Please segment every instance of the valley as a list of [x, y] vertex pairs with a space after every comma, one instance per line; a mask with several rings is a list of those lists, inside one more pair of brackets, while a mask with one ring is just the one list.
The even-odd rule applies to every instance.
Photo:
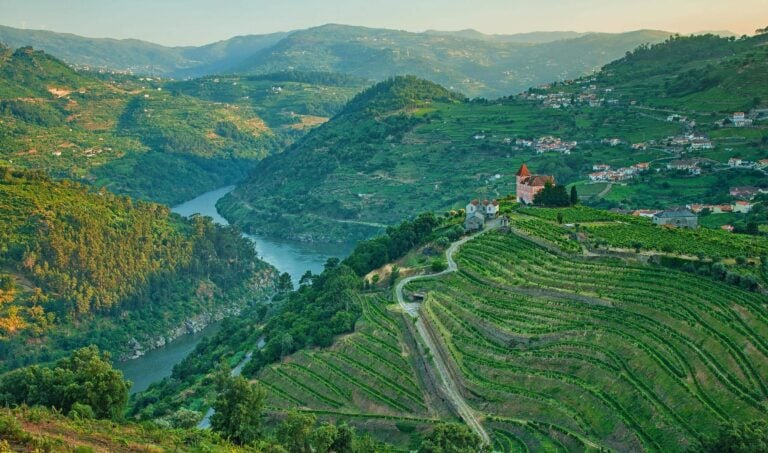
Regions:
[[273, 34], [240, 36], [208, 45], [177, 47], [0, 26], [0, 351], [0, 451], [41, 451], [448, 452], [763, 451], [768, 434], [768, 27], [740, 37], [698, 33], [685, 36], [659, 31], [486, 34], [471, 30], [418, 32], [329, 24]]

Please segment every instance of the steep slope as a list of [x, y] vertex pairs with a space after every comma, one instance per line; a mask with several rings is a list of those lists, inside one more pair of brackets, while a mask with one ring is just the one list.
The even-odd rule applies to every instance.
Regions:
[[170, 213], [169, 208], [156, 204], [137, 202], [67, 181], [53, 182], [39, 172], [25, 172], [1, 167], [0, 172], [0, 281], [0, 369], [13, 368], [31, 361], [50, 360], [75, 347], [92, 343], [123, 358], [163, 343], [174, 336], [173, 330], [185, 331], [184, 321], [198, 317], [200, 325], [237, 310], [269, 288], [273, 269], [257, 258], [251, 243], [233, 229], [214, 226], [209, 219], [199, 218], [188, 221]]
[[[732, 204], [729, 188], [742, 186], [768, 188], [764, 172], [754, 166], [731, 167], [727, 161], [734, 156], [753, 162], [768, 158], [768, 125], [757, 109], [767, 104], [764, 37], [736, 40], [703, 36], [674, 39], [650, 48], [643, 47], [594, 76], [558, 83], [492, 102], [432, 98], [428, 92], [435, 90], [412, 78], [399, 78], [394, 85], [411, 85], [410, 104], [388, 89], [391, 81], [376, 88], [383, 96], [392, 96], [392, 104], [362, 96], [352, 100], [348, 109], [280, 155], [260, 163], [246, 182], [221, 203], [222, 210], [232, 220], [253, 231], [308, 240], [333, 240], [363, 236], [425, 209], [442, 210], [462, 208], [471, 198], [499, 198], [515, 190], [514, 174], [524, 160], [538, 174], [553, 174], [559, 184], [578, 183], [579, 193], [609, 207], [658, 209], [689, 204]], [[650, 171], [614, 185], [588, 183], [595, 164], [624, 168], [648, 162]], [[549, 136], [578, 143], [569, 153], [537, 150], [533, 140]], [[706, 169], [697, 177], [668, 168], [668, 163], [685, 158], [699, 158]], [[738, 128], [715, 124], [741, 109], [755, 119], [751, 127]], [[674, 144], [673, 136], [707, 136], [712, 148], [691, 149], [688, 138], [684, 145]], [[688, 121], [667, 121], [672, 113], [688, 117]], [[705, 68], [706, 74], [691, 81], [696, 68]], [[755, 221], [765, 224], [768, 220], [756, 211]], [[710, 76], [717, 80], [713, 85], [705, 81]], [[687, 93], [676, 92], [685, 85]]]
[[640, 47], [623, 58], [605, 66], [598, 79], [599, 84], [613, 86], [620, 96], [631, 97], [650, 106], [709, 112], [730, 113], [738, 109], [748, 110], [761, 104], [760, 100], [768, 100], [768, 86], [765, 75], [768, 68], [768, 35], [743, 39], [725, 38], [709, 35], [688, 37], [676, 37], [657, 45]]
[[45, 53], [27, 48], [13, 50], [2, 48], [0, 52], [0, 118], [4, 126], [0, 132], [4, 144], [0, 156], [14, 165], [48, 170], [54, 175], [88, 180], [113, 191], [173, 204], [241, 179], [253, 162], [281, 149], [340, 109], [346, 99], [362, 87], [364, 81], [324, 74], [281, 74], [251, 78], [212, 78], [178, 83], [119, 75], [78, 72]]
[[[490, 436], [494, 451], [690, 450], [725, 421], [739, 423], [765, 419], [768, 320], [763, 312], [765, 280], [757, 287], [749, 273], [768, 271], [766, 238], [706, 230], [696, 231], [663, 228], [645, 219], [582, 207], [554, 209], [524, 207], [503, 199], [501, 209], [511, 223], [506, 227], [495, 226], [479, 234], [462, 238], [461, 215], [438, 218], [430, 235], [411, 236], [421, 229], [416, 222], [388, 230], [386, 236], [361, 243], [346, 261], [329, 263], [322, 275], [308, 276], [285, 303], [278, 303], [274, 317], [248, 316], [228, 323], [219, 334], [173, 371], [175, 376], [136, 398], [134, 408], [140, 418], [166, 417], [171, 404], [187, 405], [206, 393], [221, 357], [231, 366], [245, 357], [253, 358], [242, 370], [268, 389], [270, 410], [277, 414], [297, 406], [328, 420], [345, 420], [399, 447], [413, 449], [429, 425], [457, 417], [451, 403], [461, 400]], [[328, 338], [329, 329], [335, 329], [359, 315], [353, 334], [343, 330]], [[390, 245], [410, 242], [417, 245], [404, 254], [391, 254]], [[750, 263], [738, 264], [721, 258], [747, 252]], [[453, 392], [444, 392], [440, 381], [450, 381]], [[639, 241], [629, 249], [619, 243], [628, 240]], [[405, 303], [394, 304], [404, 287]]]

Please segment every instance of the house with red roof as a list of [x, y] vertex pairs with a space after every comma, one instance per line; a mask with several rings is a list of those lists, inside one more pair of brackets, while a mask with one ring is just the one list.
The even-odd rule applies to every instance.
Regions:
[[535, 196], [544, 189], [547, 184], [555, 185], [555, 180], [554, 176], [548, 175], [532, 175], [526, 165], [523, 163], [516, 174], [516, 198], [517, 202], [529, 204], [533, 203]]

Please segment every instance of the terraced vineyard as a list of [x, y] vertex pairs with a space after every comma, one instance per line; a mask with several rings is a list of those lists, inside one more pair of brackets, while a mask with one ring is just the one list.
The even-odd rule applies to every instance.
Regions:
[[278, 411], [296, 407], [323, 415], [375, 419], [426, 426], [446, 414], [439, 401], [432, 403], [425, 388], [425, 381], [416, 371], [417, 365], [423, 369], [424, 365], [418, 362], [420, 354], [414, 351], [416, 344], [406, 338], [407, 332], [404, 317], [388, 313], [383, 296], [366, 295], [360, 297], [359, 302], [363, 308], [363, 317], [358, 323], [355, 333], [337, 340], [332, 348], [319, 351], [304, 350], [287, 358], [280, 364], [267, 367], [259, 376], [259, 380], [268, 390], [268, 404]]
[[591, 260], [561, 256], [513, 234], [491, 232], [464, 245], [458, 256], [459, 272], [441, 278], [412, 282], [407, 289], [427, 292], [421, 316], [440, 339], [468, 402], [478, 411], [486, 414], [485, 425], [493, 435], [495, 448], [502, 451], [577, 450], [596, 449], [677, 451], [684, 450], [698, 438], [717, 429], [719, 422], [734, 420], [741, 422], [766, 416], [768, 406], [768, 321], [766, 297], [701, 277], [652, 266], [630, 265], [618, 260]]
[[724, 231], [701, 228], [696, 230], [662, 228], [647, 222], [634, 224], [616, 223], [589, 225], [587, 231], [596, 239], [604, 241], [612, 247], [629, 248], [639, 245], [641, 248], [677, 254], [734, 257], [740, 256], [753, 257], [768, 255], [768, 241], [765, 237], [734, 234]]

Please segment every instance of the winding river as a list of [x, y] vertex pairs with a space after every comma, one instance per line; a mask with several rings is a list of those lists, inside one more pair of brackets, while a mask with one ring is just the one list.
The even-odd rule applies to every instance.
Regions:
[[[314, 244], [272, 239], [251, 235], [244, 235], [253, 241], [255, 249], [260, 257], [274, 266], [282, 272], [289, 272], [295, 285], [307, 270], [317, 273], [321, 272], [327, 259], [333, 257], [343, 258], [349, 254], [355, 244]], [[218, 323], [209, 326], [200, 332], [182, 337], [164, 347], [153, 350], [137, 359], [115, 365], [123, 372], [125, 377], [133, 382], [131, 393], [143, 391], [151, 384], [170, 375], [173, 367], [191, 353], [202, 338], [215, 333], [219, 327]], [[197, 214], [212, 217], [216, 223], [225, 225], [229, 223], [216, 210], [216, 202], [235, 187], [229, 186], [208, 192], [193, 199], [172, 208], [173, 212], [186, 216]]]

